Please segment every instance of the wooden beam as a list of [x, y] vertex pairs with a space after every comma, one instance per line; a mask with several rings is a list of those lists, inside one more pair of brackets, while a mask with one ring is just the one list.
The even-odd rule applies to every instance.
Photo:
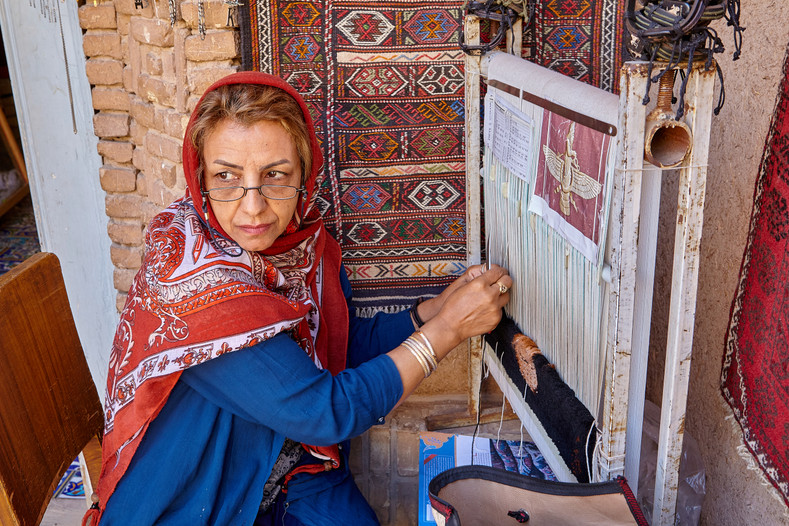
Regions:
[[703, 216], [715, 74], [715, 64], [707, 71], [698, 66], [693, 69], [687, 82], [685, 122], [693, 132], [693, 147], [680, 173], [678, 204], [676, 222], [668, 332], [662, 403], [653, 517], [652, 526], [674, 526], [676, 508], [679, 471], [684, 433], [694, 328]]
[[621, 213], [621, 219], [612, 223], [617, 228], [608, 232], [607, 258], [610, 262], [612, 278], [608, 303], [605, 383], [600, 443], [601, 449], [597, 476], [599, 480], [610, 480], [624, 473], [626, 447], [626, 434], [634, 317], [637, 261], [638, 255], [638, 231], [641, 201], [641, 172], [643, 165], [645, 109], [641, 102], [646, 79], [646, 63], [628, 62], [622, 68], [617, 146], [617, 172], [612, 199], [612, 214]]
[[519, 417], [507, 406], [503, 412], [500, 406], [495, 407], [485, 407], [481, 408], [478, 414], [471, 414], [465, 411], [461, 412], [433, 415], [428, 416], [425, 420], [427, 431], [436, 431], [460, 427], [472, 426], [478, 424], [480, 425], [505, 421], [515, 420]]
[[29, 191], [29, 187], [26, 182], [13, 193], [9, 195], [6, 199], [0, 202], [0, 218], [23, 198], [28, 195]]
[[14, 134], [1, 107], [0, 109], [0, 136], [2, 139], [11, 158], [15, 168], [17, 169], [26, 185], [28, 182], [26, 167], [23, 155]]

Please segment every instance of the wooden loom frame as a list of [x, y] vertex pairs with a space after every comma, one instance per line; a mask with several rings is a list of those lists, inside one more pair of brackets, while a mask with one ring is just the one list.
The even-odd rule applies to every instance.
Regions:
[[[621, 213], [621, 222], [610, 225], [606, 261], [612, 269], [606, 335], [606, 366], [600, 440], [601, 456], [595, 472], [601, 481], [624, 475], [637, 492], [652, 300], [662, 170], [644, 162], [644, 146], [647, 109], [642, 103], [648, 77], [646, 63], [628, 61], [621, 70], [618, 130], [616, 138], [616, 171], [624, 175], [615, 178], [612, 206]], [[698, 66], [690, 72], [685, 98], [688, 104], [683, 120], [692, 131], [692, 148], [679, 171], [678, 211], [676, 216], [673, 270], [652, 525], [673, 526], [676, 508], [678, 479], [684, 429], [695, 314], [699, 259], [715, 69], [705, 70]], [[486, 72], [484, 57], [466, 56], [466, 140], [468, 265], [481, 263], [480, 126], [480, 83]], [[561, 480], [574, 480], [555, 448], [535, 419], [493, 352], [482, 352], [482, 338], [475, 338], [470, 345], [470, 406], [472, 415], [478, 403], [483, 359], [516, 413]], [[471, 45], [480, 43], [479, 16], [467, 15], [465, 19], [465, 41]], [[507, 35], [507, 49], [517, 57], [520, 53], [521, 24], [519, 20]], [[661, 70], [659, 63], [652, 74]]]

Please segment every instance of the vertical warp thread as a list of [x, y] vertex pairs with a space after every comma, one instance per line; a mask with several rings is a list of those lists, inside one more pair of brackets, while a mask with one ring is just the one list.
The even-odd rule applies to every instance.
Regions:
[[[606, 282], [598, 279], [599, 262], [591, 262], [572, 246], [540, 217], [527, 211], [531, 189], [530, 184], [511, 173], [493, 154], [492, 148], [486, 146], [482, 171], [486, 233], [490, 261], [508, 268], [515, 284], [506, 311], [526, 334], [536, 341], [547, 358], [553, 363], [565, 382], [574, 390], [579, 400], [595, 415], [601, 394], [604, 348], [601, 328], [603, 321]], [[540, 141], [535, 140], [533, 144], [535, 153]]]

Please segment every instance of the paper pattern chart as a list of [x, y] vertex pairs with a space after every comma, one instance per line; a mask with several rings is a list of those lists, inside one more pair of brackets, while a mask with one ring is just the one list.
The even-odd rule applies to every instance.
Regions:
[[530, 117], [502, 99], [490, 92], [486, 98], [486, 114], [484, 134], [486, 143], [491, 147], [495, 158], [512, 173], [529, 184], [532, 178], [532, 163], [533, 121]]

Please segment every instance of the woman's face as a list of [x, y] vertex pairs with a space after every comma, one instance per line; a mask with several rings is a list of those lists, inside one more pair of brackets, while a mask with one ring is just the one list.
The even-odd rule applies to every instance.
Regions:
[[[285, 185], [301, 187], [301, 164], [294, 141], [280, 123], [271, 121], [260, 121], [250, 126], [245, 126], [235, 121], [225, 119], [206, 138], [203, 145], [204, 187], [207, 191], [222, 186], [256, 187], [265, 184]], [[209, 200], [215, 216], [224, 231], [246, 251], [259, 251], [267, 249], [284, 232], [296, 209], [298, 196], [285, 200], [268, 199], [255, 190], [248, 190], [243, 199], [227, 202]]]

